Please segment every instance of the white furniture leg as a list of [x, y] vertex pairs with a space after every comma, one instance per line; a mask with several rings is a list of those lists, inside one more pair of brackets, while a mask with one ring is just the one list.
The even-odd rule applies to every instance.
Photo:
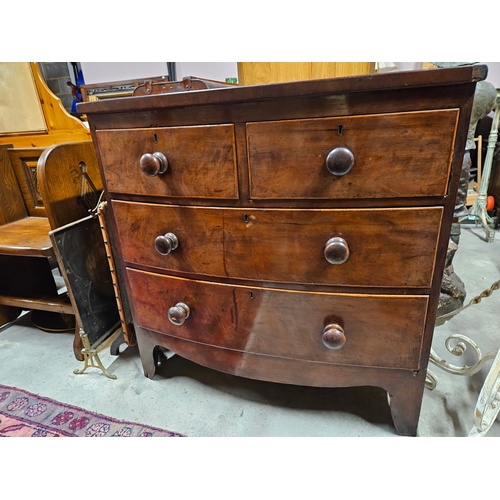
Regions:
[[469, 437], [481, 437], [485, 435], [491, 427], [495, 420], [500, 410], [500, 349], [496, 356], [481, 390], [476, 406], [473, 423], [473, 427], [469, 433]]

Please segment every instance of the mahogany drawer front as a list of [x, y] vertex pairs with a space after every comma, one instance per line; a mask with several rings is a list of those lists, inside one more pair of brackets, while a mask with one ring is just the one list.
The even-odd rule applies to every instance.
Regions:
[[[107, 191], [117, 193], [158, 195], [170, 197], [191, 198], [238, 199], [238, 187], [234, 129], [232, 124], [219, 125], [138, 129], [110, 130], [96, 131], [96, 138], [103, 165]], [[162, 153], [169, 160], [166, 172], [151, 176], [144, 174], [140, 166], [141, 158], [146, 154]]]
[[[164, 276], [137, 270], [127, 269], [134, 304], [135, 320], [140, 327], [205, 344], [257, 354], [328, 363], [410, 369], [418, 369], [424, 325], [428, 302], [428, 296], [356, 295], [302, 292], [219, 284]], [[323, 341], [325, 327], [330, 324], [340, 325], [345, 333], [345, 344], [339, 349], [328, 348]], [[181, 325], [175, 325], [169, 319], [169, 309], [180, 303], [187, 304], [190, 313]]]
[[[345, 117], [246, 123], [251, 199], [311, 199], [380, 198], [442, 196], [446, 194], [450, 165], [459, 113], [458, 109]], [[338, 148], [347, 148], [352, 155], [351, 169], [343, 175], [333, 175], [327, 167], [328, 162], [349, 161], [338, 156], [343, 151]], [[345, 168], [348, 164], [342, 163], [340, 169]]]
[[[379, 287], [404, 287], [431, 288], [443, 208], [439, 207], [428, 208], [299, 210], [285, 209], [249, 209], [186, 207], [127, 202], [114, 200], [112, 204], [125, 262], [192, 274], [237, 278], [271, 282]], [[347, 245], [348, 257], [343, 263], [330, 263], [325, 256], [325, 248], [332, 237], [343, 239]], [[171, 233], [177, 237], [179, 246], [166, 255], [160, 254], [155, 247], [155, 238]]]

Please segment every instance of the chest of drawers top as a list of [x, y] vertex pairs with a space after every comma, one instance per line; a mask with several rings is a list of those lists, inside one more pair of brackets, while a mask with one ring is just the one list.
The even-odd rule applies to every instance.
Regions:
[[[106, 189], [109, 193], [140, 198], [161, 197], [163, 202], [238, 205], [250, 200], [257, 205], [280, 206], [285, 202], [290, 206], [310, 205], [312, 200], [316, 206], [349, 205], [354, 199], [357, 205], [406, 205], [399, 200], [408, 199], [407, 206], [436, 201], [449, 193], [450, 169], [454, 154], [463, 150], [465, 128], [461, 122], [468, 119], [472, 103], [471, 92], [476, 80], [484, 79], [485, 66], [464, 67], [276, 84], [203, 90], [181, 93], [124, 98], [79, 104], [79, 111], [87, 113], [102, 165], [106, 165], [105, 176]], [[169, 164], [164, 175], [138, 175], [142, 155], [164, 152]]]

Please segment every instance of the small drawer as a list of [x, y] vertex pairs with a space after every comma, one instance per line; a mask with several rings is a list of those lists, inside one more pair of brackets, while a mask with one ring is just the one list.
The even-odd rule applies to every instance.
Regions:
[[247, 123], [246, 128], [247, 136], [251, 198], [256, 199], [327, 199], [388, 198], [442, 196], [446, 194], [459, 111], [455, 109], [445, 110], [359, 116]]
[[299, 292], [283, 290], [219, 284], [164, 276], [137, 270], [127, 269], [133, 300], [135, 321], [139, 327], [204, 344], [248, 353], [326, 363], [418, 370], [428, 300], [427, 296], [360, 295]]
[[127, 202], [114, 200], [112, 204], [124, 259], [128, 263], [148, 266], [184, 273], [272, 282], [371, 287], [431, 288], [443, 208], [435, 208], [298, 210], [286, 209], [249, 209], [186, 207]]
[[234, 125], [220, 125], [96, 131], [96, 139], [104, 170], [106, 188], [108, 192], [183, 198], [238, 199], [238, 188], [235, 147]]

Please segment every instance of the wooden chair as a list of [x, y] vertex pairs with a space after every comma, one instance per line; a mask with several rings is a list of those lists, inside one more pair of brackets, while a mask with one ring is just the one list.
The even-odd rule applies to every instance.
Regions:
[[50, 223], [46, 217], [29, 215], [21, 189], [9, 156], [10, 145], [0, 145], [0, 307], [0, 325], [16, 319], [23, 310], [36, 310], [67, 314], [74, 314], [71, 302], [66, 294], [59, 294], [52, 270], [55, 264], [55, 256], [48, 232], [50, 231]]
[[83, 218], [89, 215], [91, 210], [96, 209], [103, 186], [96, 155], [92, 141], [57, 144], [45, 149], [38, 160], [37, 171], [38, 186], [44, 205], [51, 229], [55, 229]]
[[[91, 141], [78, 142], [54, 145], [47, 148], [12, 148], [8, 145], [0, 145], [0, 200], [0, 323], [4, 324], [18, 317], [22, 310], [40, 310], [77, 316], [70, 291], [59, 294], [52, 270], [57, 267], [57, 260], [49, 232], [90, 215], [89, 210], [97, 206], [99, 195], [103, 188], [94, 148]], [[83, 346], [79, 331], [80, 326], [76, 320], [73, 348], [77, 360], [83, 360], [82, 350]]]
[[[0, 77], [3, 91], [7, 98], [0, 102], [0, 326], [13, 320], [25, 309], [42, 312], [46, 311], [75, 315], [68, 293], [59, 293], [52, 271], [57, 265], [55, 252], [49, 234], [53, 226], [63, 222], [48, 218], [42, 193], [38, 186], [37, 166], [39, 158], [46, 149], [58, 144], [90, 141], [91, 137], [88, 127], [80, 120], [70, 115], [65, 109], [60, 99], [50, 91], [42, 75], [38, 64], [25, 62], [18, 63], [0, 62]], [[75, 337], [74, 350], [76, 359], [83, 360], [81, 340], [78, 333]], [[64, 215], [72, 220], [79, 215], [68, 213]]]
[[[37, 184], [47, 218], [46, 238], [50, 241], [49, 232], [60, 227], [76, 221], [89, 215], [89, 211], [97, 205], [99, 195], [103, 188], [94, 149], [91, 141], [57, 144], [44, 149], [38, 159], [36, 172]], [[72, 311], [76, 318], [76, 323], [73, 347], [75, 356], [79, 361], [85, 358], [81, 352], [84, 347], [80, 335], [80, 326], [77, 311], [70, 291], [68, 288], [68, 300], [72, 306]]]

